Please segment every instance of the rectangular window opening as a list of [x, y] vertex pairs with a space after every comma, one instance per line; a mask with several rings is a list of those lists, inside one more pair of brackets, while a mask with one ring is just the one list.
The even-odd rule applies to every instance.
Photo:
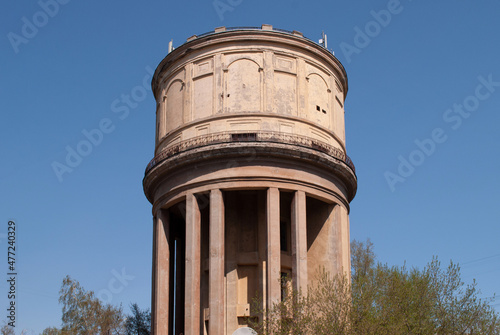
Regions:
[[257, 141], [257, 133], [239, 133], [237, 134], [231, 134], [231, 141], [236, 142]]
[[280, 247], [281, 251], [286, 252], [288, 252], [288, 229], [286, 222], [282, 221], [280, 221]]

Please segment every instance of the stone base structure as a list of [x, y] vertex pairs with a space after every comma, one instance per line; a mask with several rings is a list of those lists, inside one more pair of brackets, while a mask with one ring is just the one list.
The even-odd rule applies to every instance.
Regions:
[[[215, 32], [189, 38], [187, 42], [167, 55], [157, 68], [153, 80], [153, 89], [157, 103], [157, 131], [155, 157], [148, 165], [143, 183], [146, 196], [153, 205], [154, 227], [152, 297], [152, 334], [229, 335], [263, 317], [258, 313], [283, 297], [282, 277], [292, 278], [293, 289], [305, 291], [314, 281], [314, 275], [321, 266], [333, 274], [350, 271], [349, 204], [356, 192], [357, 184], [354, 166], [346, 154], [345, 145], [343, 104], [347, 90], [347, 78], [341, 63], [327, 50], [296, 32], [285, 32], [264, 24], [260, 29], [243, 28], [235, 29], [218, 28]], [[261, 305], [256, 308], [253, 302], [257, 299]]]

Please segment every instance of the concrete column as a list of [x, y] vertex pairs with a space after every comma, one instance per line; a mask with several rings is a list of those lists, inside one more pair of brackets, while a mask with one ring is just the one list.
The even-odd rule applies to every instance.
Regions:
[[[240, 217], [237, 212], [236, 205], [239, 204], [232, 199], [225, 203], [228, 207], [225, 217], [225, 235], [228, 237], [224, 246], [225, 252], [225, 300], [226, 304], [225, 309], [225, 313], [226, 329], [228, 334], [232, 334], [238, 327], [238, 259], [239, 252], [238, 247], [239, 237], [239, 223]], [[237, 192], [231, 192], [228, 197], [232, 198], [234, 193], [238, 199]]]
[[294, 290], [300, 290], [304, 295], [307, 291], [308, 280], [307, 253], [307, 237], [306, 214], [306, 194], [302, 191], [296, 191], [293, 198], [291, 207], [291, 222], [292, 256], [292, 281]]
[[186, 197], [186, 247], [185, 270], [185, 325], [184, 329], [185, 335], [200, 335], [200, 275], [201, 267], [200, 263], [201, 243], [201, 220], [200, 211], [197, 200], [194, 194], [188, 193]]
[[340, 233], [341, 239], [341, 243], [340, 247], [342, 260], [342, 269], [349, 279], [350, 277], [351, 266], [350, 259], [350, 236], [349, 217], [347, 209], [342, 206], [337, 206], [339, 211], [340, 225], [341, 235]]
[[225, 307], [224, 284], [224, 204], [221, 190], [211, 190], [210, 197], [210, 212], [209, 243], [209, 334], [220, 335], [225, 334], [224, 329], [224, 311]]
[[281, 300], [281, 286], [280, 282], [281, 264], [280, 231], [280, 196], [278, 188], [269, 188], [267, 192], [267, 204], [266, 208], [267, 218], [267, 296], [267, 303], [269, 307]]
[[[256, 311], [254, 309], [251, 313], [259, 312], [255, 315], [257, 315], [260, 320], [263, 320], [264, 315], [260, 312], [266, 310], [267, 306], [267, 284], [266, 286], [267, 278], [267, 214], [265, 210], [259, 210], [267, 207], [267, 194], [263, 192], [258, 192], [258, 209], [259, 207], [258, 216], [258, 260], [259, 276], [258, 287], [262, 290], [259, 292], [262, 296], [262, 299], [259, 299], [259, 304]], [[255, 306], [252, 304], [251, 308]]]
[[169, 334], [169, 298], [170, 284], [169, 280], [170, 270], [170, 256], [169, 243], [170, 245], [168, 211], [160, 209], [154, 221], [153, 236], [153, 263], [152, 284], [153, 288], [152, 301], [152, 334]]
[[[339, 252], [337, 248], [339, 244], [337, 241], [339, 232], [337, 227], [336, 212], [336, 204], [328, 204], [328, 216], [325, 222], [326, 231], [327, 235], [325, 244], [326, 246], [325, 258], [323, 260], [325, 270], [332, 274], [338, 273], [339, 266], [340, 262], [339, 257]], [[315, 268], [314, 271], [318, 271]]]

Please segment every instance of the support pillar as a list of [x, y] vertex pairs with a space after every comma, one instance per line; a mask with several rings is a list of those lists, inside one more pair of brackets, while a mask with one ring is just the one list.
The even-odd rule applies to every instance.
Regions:
[[196, 197], [193, 193], [188, 193], [186, 197], [186, 247], [185, 270], [185, 322], [184, 331], [186, 335], [200, 335], [200, 275], [201, 267], [200, 263], [201, 243], [201, 220], [200, 211]]
[[153, 288], [152, 301], [152, 334], [169, 334], [169, 298], [170, 284], [169, 279], [170, 273], [170, 251], [169, 220], [168, 211], [160, 209], [154, 219], [153, 238], [153, 265], [152, 284]]
[[347, 275], [347, 278], [350, 278], [351, 265], [350, 258], [350, 234], [349, 219], [349, 215], [347, 209], [342, 206], [338, 206], [340, 220], [341, 240], [341, 244], [340, 246], [342, 258], [342, 268], [343, 272]]
[[281, 275], [281, 259], [280, 236], [280, 196], [278, 188], [269, 188], [267, 192], [267, 204], [266, 208], [267, 220], [267, 272], [267, 304], [270, 308], [281, 300], [281, 285], [280, 281]]
[[307, 274], [308, 269], [307, 264], [307, 237], [306, 214], [306, 196], [304, 191], [296, 191], [293, 198], [291, 206], [291, 222], [292, 256], [292, 281], [294, 290], [300, 291], [305, 295], [307, 292], [308, 279]]
[[225, 334], [224, 327], [224, 311], [225, 307], [224, 284], [224, 241], [225, 237], [224, 230], [224, 204], [221, 190], [217, 189], [210, 192], [210, 210], [209, 243], [209, 334], [220, 335]]

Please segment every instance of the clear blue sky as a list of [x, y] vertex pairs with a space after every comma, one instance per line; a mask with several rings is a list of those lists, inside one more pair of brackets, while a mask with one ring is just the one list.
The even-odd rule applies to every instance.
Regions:
[[[296, 1], [226, 0], [210, 1], [97, 1], [59, 0], [57, 8], [51, 0], [0, 3], [0, 143], [0, 243], [2, 278], [6, 278], [7, 221], [14, 220], [17, 225], [18, 305], [16, 329], [40, 333], [45, 327], [61, 325], [61, 307], [58, 303], [58, 293], [63, 277], [68, 274], [112, 304], [123, 304], [126, 313], [130, 302], [149, 308], [152, 231], [151, 206], [142, 193], [142, 176], [154, 150], [155, 101], [150, 91], [149, 67], [154, 69], [166, 54], [171, 38], [178, 47], [191, 35], [210, 31], [219, 26], [259, 26], [266, 22], [280, 28], [299, 31], [318, 41], [323, 30], [328, 34], [328, 46], [345, 66], [349, 80], [346, 108], [347, 149], [357, 168], [359, 188], [351, 207], [351, 238], [359, 240], [372, 239], [379, 260], [390, 264], [422, 267], [436, 254], [445, 264], [451, 259], [462, 264], [462, 273], [466, 283], [476, 278], [485, 298], [499, 292], [500, 258], [500, 177], [500, 131], [500, 37], [500, 1], [364, 1]], [[88, 155], [71, 161], [72, 167], [58, 178], [52, 167], [65, 163], [68, 150], [76, 150], [78, 146]], [[93, 129], [100, 127], [106, 131], [90, 148], [80, 144]], [[6, 281], [0, 287], [0, 320], [4, 320], [8, 301]], [[112, 106], [127, 106], [122, 97], [132, 95], [127, 112], [114, 113]], [[141, 88], [145, 79], [148, 89]]]

